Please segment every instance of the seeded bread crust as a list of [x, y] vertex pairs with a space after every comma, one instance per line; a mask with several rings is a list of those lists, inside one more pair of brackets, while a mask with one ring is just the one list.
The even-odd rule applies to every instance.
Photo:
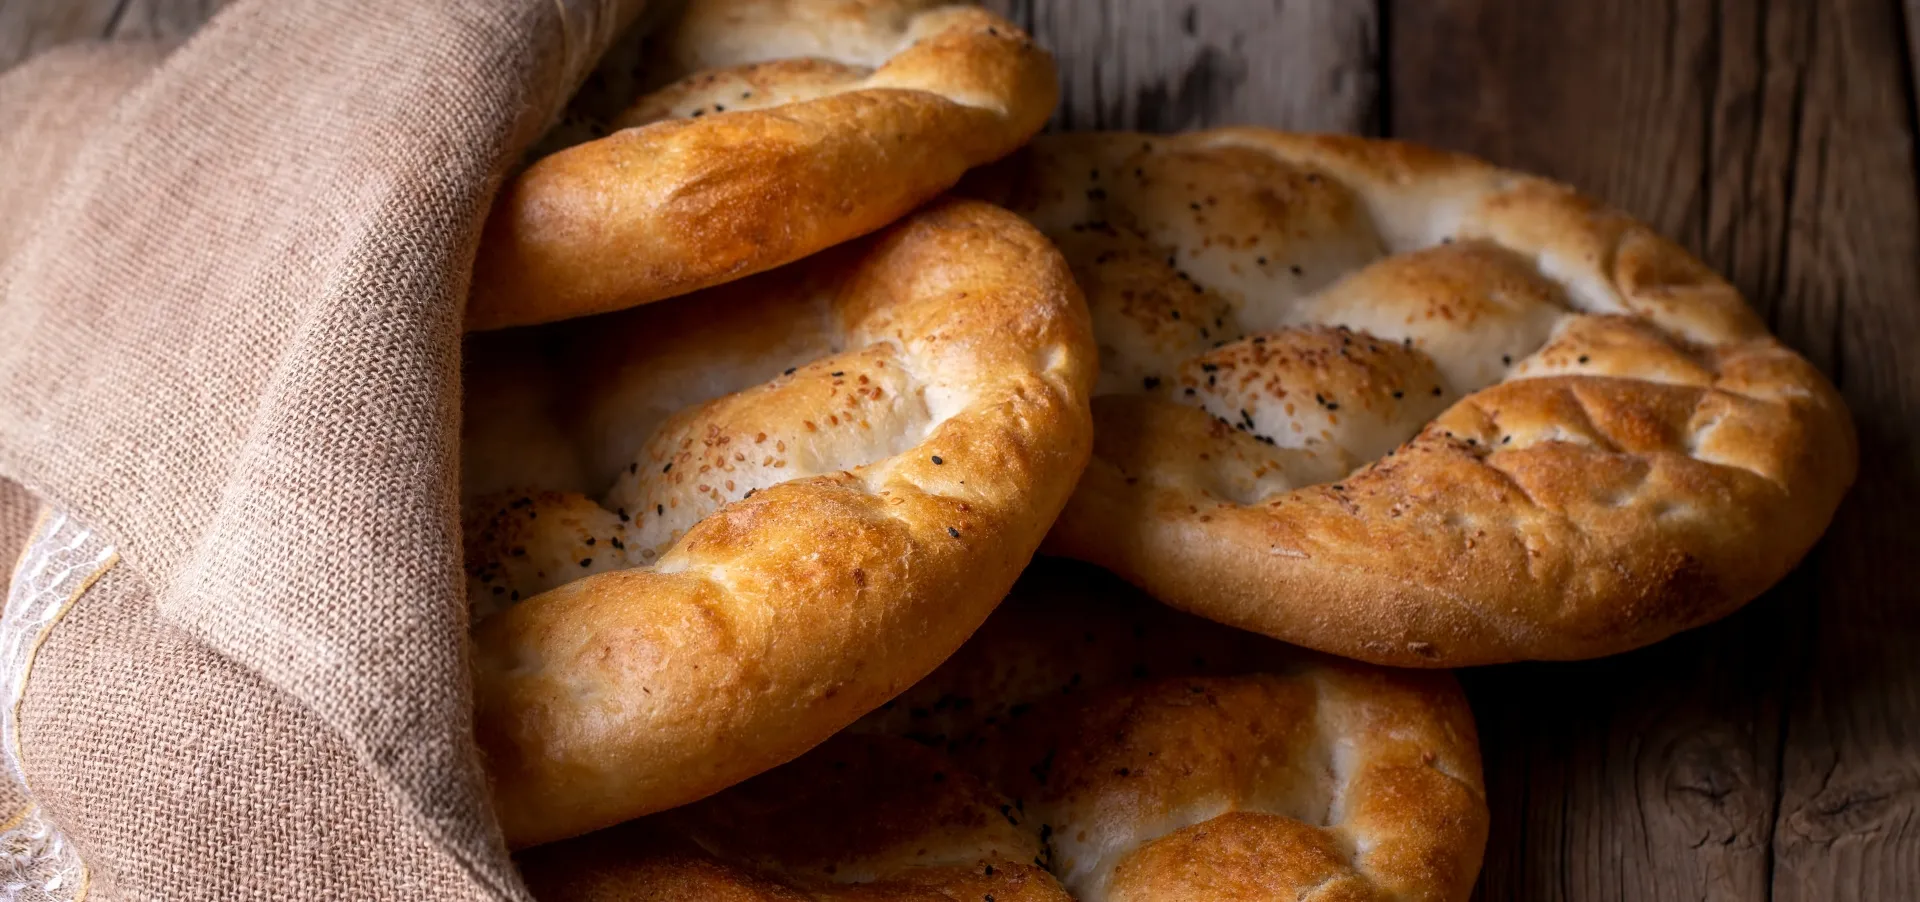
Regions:
[[471, 347], [465, 440], [469, 590], [482, 617], [474, 632], [478, 734], [508, 842], [520, 847], [562, 838], [697, 799], [800, 754], [928, 673], [982, 622], [1026, 564], [1084, 468], [1091, 442], [1088, 402], [1095, 360], [1085, 307], [1058, 252], [1014, 214], [975, 202], [941, 202], [872, 237], [785, 269], [672, 303], [530, 332], [490, 334]]
[[1170, 611], [1103, 575], [1036, 564], [1010, 599], [956, 656], [890, 706], [794, 762], [693, 805], [583, 839], [539, 849], [521, 860], [531, 889], [546, 902], [648, 898], [824, 900], [1007, 900], [1167, 902], [1321, 899], [1465, 900], [1477, 876], [1489, 822], [1471, 713], [1453, 680], [1444, 673], [1395, 672], [1322, 656]]
[[1171, 605], [1226, 623], [1344, 656], [1400, 666], [1463, 666], [1526, 659], [1578, 659], [1625, 651], [1726, 615], [1780, 579], [1818, 539], [1855, 474], [1857, 450], [1850, 418], [1836, 391], [1814, 367], [1770, 336], [1733, 287], [1669, 240], [1560, 184], [1406, 143], [1226, 128], [1181, 136], [1051, 135], [981, 177], [972, 189], [1027, 215], [1061, 245], [1087, 294], [1102, 352], [1094, 462], [1049, 540], [1049, 549], [1108, 567]]
[[694, 0], [664, 38], [668, 60], [685, 77], [640, 99], [619, 122], [620, 132], [541, 158], [505, 189], [484, 229], [466, 320], [472, 331], [547, 322], [641, 305], [760, 272], [880, 228], [951, 186], [967, 169], [1010, 153], [1043, 127], [1058, 96], [1052, 59], [1015, 26], [981, 9], [912, 0]]

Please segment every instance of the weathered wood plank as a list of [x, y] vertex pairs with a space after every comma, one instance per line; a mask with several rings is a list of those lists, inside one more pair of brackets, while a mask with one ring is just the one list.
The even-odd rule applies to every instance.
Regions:
[[1920, 713], [1920, 670], [1892, 650], [1911, 649], [1918, 623], [1905, 600], [1920, 570], [1920, 537], [1892, 525], [1920, 495], [1914, 488], [1915, 375], [1901, 373], [1893, 355], [1920, 339], [1920, 314], [1912, 305], [1920, 246], [1896, 5], [1880, 0], [1777, 3], [1612, 2], [1556, 5], [1551, 17], [1527, 0], [1403, 0], [1388, 7], [1393, 133], [1482, 153], [1499, 161], [1563, 177], [1640, 215], [1690, 244], [1739, 283], [1785, 338], [1836, 376], [1861, 419], [1867, 467], [1829, 539], [1787, 583], [1730, 621], [1631, 656], [1589, 664], [1488, 671], [1470, 677], [1486, 736], [1497, 820], [1483, 893], [1490, 899], [1711, 898], [1913, 898], [1919, 859], [1913, 722]]
[[1260, 3], [1141, 0], [1070, 2], [1066, 0], [989, 0], [986, 4], [1026, 28], [1059, 59], [1063, 92], [1055, 126], [1070, 129], [1138, 129], [1163, 132], [1226, 123], [1260, 124], [1307, 130], [1370, 131], [1375, 124], [1378, 20], [1374, 0], [1274, 0]]
[[174, 38], [188, 35], [228, 0], [0, 0], [0, 71], [46, 48], [78, 40], [105, 38]]
[[1802, 100], [1792, 121], [1786, 238], [1777, 254], [1782, 277], [1773, 316], [1783, 332], [1824, 353], [1848, 397], [1862, 437], [1863, 477], [1818, 560], [1820, 588], [1810, 682], [1790, 708], [1782, 773], [1782, 800], [1775, 833], [1775, 900], [1920, 899], [1920, 643], [1920, 529], [1920, 373], [1911, 356], [1920, 341], [1920, 214], [1916, 202], [1911, 66], [1898, 3], [1866, 0], [1824, 0], [1815, 11], [1771, 17], [1769, 32], [1803, 32], [1807, 62], [1794, 89]]
[[1906, 61], [1907, 73], [1910, 82], [1909, 97], [1915, 121], [1920, 123], [1920, 67], [1915, 61], [1920, 58], [1920, 0], [1903, 0], [1904, 4], [1901, 10], [1906, 28], [1905, 36], [1907, 51]]

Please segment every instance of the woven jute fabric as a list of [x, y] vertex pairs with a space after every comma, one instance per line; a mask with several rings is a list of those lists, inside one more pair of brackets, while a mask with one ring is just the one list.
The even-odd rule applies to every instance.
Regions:
[[518, 898], [523, 895], [496, 833], [473, 750], [457, 528], [459, 320], [480, 222], [501, 178], [548, 124], [602, 50], [637, 16], [642, 0], [310, 0], [235, 4], [179, 48], [113, 45], [57, 50], [0, 78], [0, 550], [18, 555], [42, 505], [83, 531], [104, 564], [37, 644], [16, 714], [24, 797], [0, 800], [46, 821], [86, 863], [86, 898]]

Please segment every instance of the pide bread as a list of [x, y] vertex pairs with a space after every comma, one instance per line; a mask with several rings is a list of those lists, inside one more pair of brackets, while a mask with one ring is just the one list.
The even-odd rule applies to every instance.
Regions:
[[1004, 156], [1041, 129], [1058, 96], [1052, 59], [1015, 26], [979, 8], [915, 0], [693, 0], [661, 39], [667, 67], [680, 78], [641, 98], [619, 121], [620, 131], [539, 159], [505, 189], [484, 229], [467, 314], [468, 328], [479, 330], [565, 319], [656, 301], [772, 268], [883, 226], [948, 188], [969, 168]]
[[1048, 136], [968, 185], [1027, 215], [1062, 247], [1087, 295], [1101, 349], [1094, 462], [1049, 540], [1051, 550], [1106, 566], [1173, 606], [1280, 639], [1371, 662], [1425, 667], [1592, 657], [1630, 649], [1728, 614], [1786, 574], [1821, 534], [1856, 470], [1855, 434], [1837, 392], [1814, 367], [1773, 338], [1733, 287], [1666, 238], [1558, 183], [1399, 142], [1226, 129], [1185, 135], [1081, 134]]
[[1089, 398], [1096, 365], [1087, 313], [1060, 254], [1020, 217], [978, 202], [941, 201], [876, 234], [788, 267], [665, 304], [542, 328], [476, 336], [470, 341], [464, 446], [469, 590], [477, 611], [474, 672], [479, 739], [508, 841], [518, 847], [562, 838], [697, 799], [800, 754], [927, 674], [979, 626], [1023, 568], [1072, 489], [1091, 449]]
[[1328, 658], [1164, 609], [1102, 574], [1036, 565], [1010, 599], [953, 659], [894, 703], [796, 761], [693, 805], [588, 837], [535, 850], [520, 859], [530, 887], [543, 902], [645, 899], [853, 900], [1110, 900], [1172, 902], [1321, 899], [1465, 900], [1477, 874], [1489, 824], [1472, 717], [1457, 687], [1446, 674], [1394, 671]]

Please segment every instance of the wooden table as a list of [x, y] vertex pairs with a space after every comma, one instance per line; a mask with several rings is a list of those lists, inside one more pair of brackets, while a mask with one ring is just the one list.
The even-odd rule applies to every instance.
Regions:
[[[1470, 152], [1565, 179], [1650, 221], [1732, 276], [1782, 336], [1831, 374], [1852, 405], [1862, 439], [1862, 478], [1824, 542], [1784, 584], [1729, 620], [1636, 653], [1590, 663], [1496, 667], [1464, 674], [1479, 716], [1494, 820], [1480, 896], [1500, 900], [1706, 899], [1729, 900], [1920, 900], [1920, 418], [1920, 207], [1916, 201], [1914, 65], [1919, 0], [1417, 0], [998, 0], [995, 4], [1059, 54], [1065, 86], [1060, 126], [1165, 130], [1240, 122], [1394, 135]], [[221, 0], [0, 0], [0, 67], [53, 43], [89, 37], [175, 35], [191, 31]]]

